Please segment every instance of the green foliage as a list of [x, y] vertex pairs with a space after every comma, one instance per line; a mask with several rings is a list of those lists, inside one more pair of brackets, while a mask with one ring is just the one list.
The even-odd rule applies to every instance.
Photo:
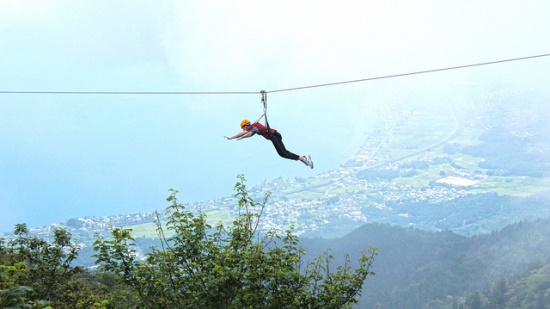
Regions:
[[[375, 223], [365, 225], [344, 237], [330, 240], [310, 239], [302, 239], [301, 243], [308, 253], [314, 256], [322, 253], [326, 247], [330, 247], [335, 256], [335, 263], [342, 263], [338, 256], [343, 252], [350, 252], [352, 261], [358, 257], [353, 254], [354, 248], [361, 247], [380, 246], [380, 254], [376, 262], [376, 280], [366, 280], [362, 297], [356, 309], [373, 309], [379, 304], [382, 308], [457, 308], [471, 304], [466, 298], [477, 290], [480, 294], [479, 304], [492, 304], [482, 308], [546, 308], [535, 305], [542, 302], [550, 303], [549, 277], [550, 263], [550, 218], [533, 222], [521, 222], [507, 227], [500, 231], [470, 238], [459, 235], [449, 231], [430, 232]], [[523, 273], [527, 268], [531, 270], [519, 279], [514, 278], [519, 274]]]
[[[474, 304], [476, 307], [482, 309], [505, 308], [550, 308], [550, 264], [540, 266], [533, 265], [534, 267], [521, 275], [507, 279], [503, 277], [498, 278], [491, 283], [485, 290], [476, 292], [467, 299], [466, 304]], [[471, 305], [471, 308], [475, 307]]]
[[100, 237], [95, 241], [96, 258], [104, 270], [117, 274], [139, 294], [143, 306], [147, 308], [344, 308], [357, 302], [363, 283], [368, 276], [373, 274], [370, 270], [376, 251], [362, 252], [355, 270], [351, 270], [349, 256], [343, 265], [334, 266], [332, 256], [327, 253], [307, 263], [303, 260], [305, 252], [291, 228], [280, 236], [275, 230], [260, 236], [257, 230], [269, 193], [260, 204], [253, 201], [246, 187], [244, 178], [241, 174], [235, 188], [240, 213], [231, 226], [225, 226], [220, 222], [214, 226], [209, 225], [204, 214], [194, 215], [178, 202], [176, 190], [172, 190], [167, 200], [173, 204], [167, 208], [167, 221], [165, 229], [158, 220], [157, 229], [161, 243], [160, 248], [154, 248], [143, 260], [138, 257], [135, 248], [135, 241], [131, 235], [131, 230], [116, 228], [112, 229], [112, 238], [108, 239]]
[[44, 308], [48, 303], [44, 301], [33, 301], [36, 294], [31, 287], [19, 285], [20, 279], [25, 276], [27, 272], [23, 263], [18, 263], [11, 266], [0, 265], [0, 308]]
[[39, 297], [46, 299], [55, 299], [57, 293], [54, 293], [54, 289], [60, 284], [67, 281], [77, 269], [72, 268], [70, 264], [77, 257], [78, 247], [71, 243], [71, 235], [66, 230], [60, 229], [55, 230], [53, 243], [51, 244], [40, 238], [29, 236], [28, 231], [25, 224], [18, 224], [15, 228], [14, 233], [17, 237], [10, 242], [12, 257], [24, 263], [27, 269], [27, 273], [23, 281], [25, 285], [34, 287]]
[[78, 253], [78, 247], [71, 242], [71, 235], [66, 230], [58, 229], [53, 232], [53, 239], [51, 243], [39, 238], [30, 236], [26, 224], [17, 224], [14, 229], [15, 238], [8, 241], [0, 240], [0, 308], [105, 308], [124, 308], [127, 304], [131, 304], [133, 295], [122, 285], [114, 280], [106, 282], [101, 274], [96, 275], [80, 268], [71, 266]]

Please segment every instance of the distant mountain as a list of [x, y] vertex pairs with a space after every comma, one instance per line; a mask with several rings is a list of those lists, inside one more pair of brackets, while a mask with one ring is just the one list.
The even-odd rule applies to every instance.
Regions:
[[[349, 252], [352, 261], [358, 257], [359, 250], [377, 246], [380, 250], [379, 255], [375, 260], [374, 267], [375, 276], [368, 278], [364, 286], [363, 297], [358, 308], [375, 308], [379, 304], [381, 308], [458, 308], [459, 304], [464, 304], [472, 293], [485, 289], [488, 285], [503, 279], [510, 283], [505, 290], [520, 295], [522, 289], [527, 289], [526, 283], [535, 280], [547, 282], [538, 287], [539, 296], [550, 301], [550, 275], [547, 270], [550, 265], [550, 218], [533, 222], [522, 222], [511, 225], [498, 232], [472, 237], [461, 236], [449, 231], [430, 232], [381, 224], [366, 224], [344, 237], [332, 240], [310, 239], [302, 239], [301, 243], [306, 250], [309, 258], [321, 255], [325, 249], [330, 248], [330, 253], [337, 259]], [[522, 274], [528, 271], [532, 271], [528, 277], [516, 279]]]

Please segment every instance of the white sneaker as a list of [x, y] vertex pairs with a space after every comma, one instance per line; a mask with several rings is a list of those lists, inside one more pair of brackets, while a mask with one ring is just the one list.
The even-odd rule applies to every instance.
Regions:
[[308, 154], [307, 156], [303, 156], [304, 160], [303, 161], [304, 164], [308, 166], [309, 166], [312, 170], [314, 166], [313, 161], [312, 161], [310, 156]]

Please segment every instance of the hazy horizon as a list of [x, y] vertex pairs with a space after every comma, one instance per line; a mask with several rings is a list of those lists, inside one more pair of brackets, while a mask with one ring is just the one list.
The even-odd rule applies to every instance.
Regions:
[[[383, 4], [372, 1], [344, 1], [337, 4], [312, 2], [231, 2], [202, 1], [198, 3], [173, 1], [137, 5], [133, 2], [81, 1], [0, 1], [0, 91], [248, 91], [273, 90], [351, 80], [550, 53], [550, 43], [536, 35], [550, 26], [546, 17], [550, 4], [541, 0], [527, 5], [516, 1], [510, 3], [462, 1], [422, 1], [414, 4], [394, 0]], [[535, 59], [424, 75], [267, 94], [269, 123], [281, 132], [289, 151], [311, 155], [317, 165], [312, 171], [300, 163], [279, 158], [270, 143], [259, 137], [241, 141], [227, 141], [222, 137], [239, 131], [238, 123], [244, 118], [255, 120], [263, 113], [259, 95], [78, 95], [0, 94], [0, 232], [10, 231], [15, 223], [26, 223], [31, 227], [58, 222], [75, 217], [125, 214], [164, 209], [169, 187], [178, 189], [183, 202], [202, 201], [232, 195], [237, 174], [244, 174], [250, 185], [279, 177], [307, 177], [330, 171], [349, 159], [375, 124], [378, 110], [403, 104], [439, 104], [447, 95], [468, 97], [473, 90], [498, 88], [548, 90], [550, 58]]]

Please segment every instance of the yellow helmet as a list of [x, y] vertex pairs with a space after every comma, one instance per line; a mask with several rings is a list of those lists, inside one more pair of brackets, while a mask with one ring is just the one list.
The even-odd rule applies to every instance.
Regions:
[[240, 126], [242, 128], [247, 124], [248, 124], [251, 122], [247, 119], [245, 119], [241, 121]]

